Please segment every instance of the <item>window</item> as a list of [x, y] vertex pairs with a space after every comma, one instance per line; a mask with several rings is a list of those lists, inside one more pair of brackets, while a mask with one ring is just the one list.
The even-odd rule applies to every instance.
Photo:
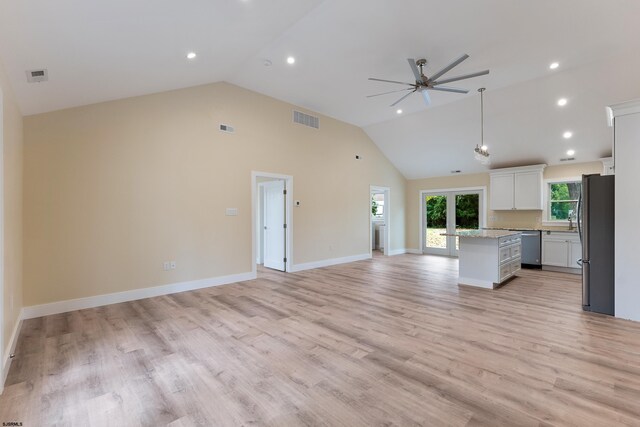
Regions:
[[384, 193], [378, 193], [372, 195], [372, 214], [374, 219], [384, 220]]
[[549, 182], [547, 190], [546, 219], [549, 222], [568, 222], [570, 219], [575, 222], [577, 214], [578, 201], [581, 191], [581, 181], [577, 180], [560, 181]]

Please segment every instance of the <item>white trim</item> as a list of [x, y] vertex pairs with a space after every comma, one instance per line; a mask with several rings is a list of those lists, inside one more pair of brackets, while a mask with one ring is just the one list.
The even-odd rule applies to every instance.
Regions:
[[296, 272], [313, 269], [331, 266], [341, 264], [348, 263], [370, 259], [372, 258], [371, 254], [367, 253], [365, 254], [355, 255], [344, 257], [338, 258], [328, 259], [306, 263], [298, 264], [293, 265], [292, 271]]
[[4, 385], [10, 369], [12, 359], [9, 356], [15, 352], [16, 346], [23, 320], [24, 311], [21, 310], [13, 330], [10, 341], [9, 341], [5, 350], [3, 362], [2, 373], [2, 379], [1, 383], [0, 394], [4, 388]]
[[392, 256], [399, 255], [408, 253], [408, 249], [404, 248], [400, 249], [390, 250], [388, 254], [390, 256]]
[[582, 177], [569, 177], [565, 178], [561, 178], [543, 179], [543, 203], [542, 220], [541, 222], [543, 226], [569, 226], [569, 221], [549, 221], [549, 211], [548, 207], [550, 203], [549, 196], [549, 185], [553, 183], [578, 182], [582, 182]]
[[[474, 191], [481, 191], [482, 203], [482, 208], [479, 228], [486, 228], [487, 226], [488, 207], [487, 202], [487, 186], [475, 186], [473, 187], [464, 187], [441, 189], [437, 189], [419, 190], [418, 217], [419, 241], [419, 252], [408, 252], [411, 253], [417, 253], [424, 254], [423, 247], [424, 249], [423, 225], [423, 201], [424, 195], [431, 193], [440, 193]], [[443, 253], [442, 255], [447, 255]]]
[[[4, 300], [5, 287], [4, 278], [5, 265], [4, 264], [4, 229], [5, 225], [4, 216], [4, 95], [2, 90], [0, 87], [0, 350], [4, 342], [5, 319]], [[4, 386], [4, 380], [0, 384], [0, 393], [2, 393]], [[2, 357], [2, 359], [9, 356], [5, 353]], [[11, 307], [12, 313], [15, 307]]]
[[421, 249], [408, 248], [407, 250], [406, 248], [406, 253], [410, 254], [423, 255], [423, 253]]
[[267, 172], [251, 171], [251, 219], [252, 251], [251, 256], [252, 268], [252, 272], [256, 277], [257, 273], [257, 265], [255, 261], [257, 257], [256, 242], [256, 218], [257, 214], [256, 210], [257, 186], [256, 178], [261, 177], [272, 178], [285, 180], [287, 193], [286, 202], [286, 221], [287, 225], [286, 238], [286, 255], [287, 261], [285, 264], [285, 271], [289, 272], [292, 271], [294, 250], [293, 249], [293, 207], [294, 193], [293, 176], [289, 175], [278, 174]]
[[640, 99], [637, 99], [616, 104], [606, 107], [607, 111], [607, 117], [609, 126], [613, 126], [613, 118], [631, 114], [640, 113]]
[[78, 310], [131, 301], [158, 296], [211, 287], [255, 279], [257, 278], [255, 272], [248, 272], [238, 274], [181, 282], [165, 285], [95, 296], [55, 302], [46, 304], [24, 307], [22, 313], [22, 318], [27, 319], [68, 312]]
[[391, 234], [390, 231], [391, 227], [390, 220], [391, 220], [390, 213], [391, 208], [390, 193], [391, 191], [389, 187], [370, 185], [369, 200], [368, 206], [369, 206], [368, 212], [369, 220], [369, 232], [370, 236], [369, 245], [369, 254], [372, 258], [373, 234], [373, 229], [372, 225], [373, 219], [371, 213], [371, 193], [376, 192], [383, 192], [385, 201], [384, 213], [385, 235], [385, 244], [383, 250], [384, 255], [390, 255], [390, 248], [391, 244], [390, 239]]
[[505, 174], [521, 172], [532, 172], [534, 171], [539, 172], [543, 172], [547, 165], [545, 164], [537, 164], [533, 165], [505, 168], [488, 170], [490, 175], [499, 174]]

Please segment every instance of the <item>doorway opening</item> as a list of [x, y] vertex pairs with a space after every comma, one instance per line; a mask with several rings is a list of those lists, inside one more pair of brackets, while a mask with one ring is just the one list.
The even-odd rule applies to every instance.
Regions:
[[390, 239], [390, 191], [389, 187], [370, 186], [370, 200], [371, 204], [370, 215], [370, 252], [372, 256], [379, 255], [389, 255]]
[[444, 190], [421, 191], [420, 195], [421, 217], [421, 247], [423, 253], [457, 257], [459, 246], [459, 238], [454, 236], [443, 236], [442, 233], [452, 233], [465, 230], [476, 230], [486, 226], [485, 221], [486, 192], [484, 188], [475, 188]]
[[252, 176], [252, 253], [253, 273], [257, 274], [261, 271], [276, 271], [287, 272], [291, 271], [291, 262], [293, 250], [292, 241], [292, 212], [293, 176], [253, 171]]

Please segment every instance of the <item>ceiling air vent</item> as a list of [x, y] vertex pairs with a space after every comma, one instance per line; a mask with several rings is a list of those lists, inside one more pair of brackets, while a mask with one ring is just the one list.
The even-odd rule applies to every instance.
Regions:
[[27, 81], [30, 83], [48, 81], [48, 74], [47, 69], [40, 69], [38, 70], [27, 70], [26, 73], [27, 77]]
[[560, 161], [563, 162], [571, 161], [575, 160], [575, 157], [568, 157], [566, 158], [561, 158]]
[[294, 110], [293, 119], [294, 123], [302, 124], [303, 125], [317, 129], [319, 129], [319, 118], [314, 116], [313, 116]]

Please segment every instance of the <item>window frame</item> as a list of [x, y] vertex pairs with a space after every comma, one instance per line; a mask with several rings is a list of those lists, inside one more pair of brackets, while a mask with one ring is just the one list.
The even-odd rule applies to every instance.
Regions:
[[568, 177], [564, 178], [544, 179], [544, 200], [542, 220], [542, 225], [547, 226], [569, 226], [569, 220], [553, 220], [550, 218], [551, 210], [550, 208], [551, 204], [550, 196], [551, 192], [550, 189], [552, 184], [573, 183], [575, 182], [582, 183], [582, 177]]

